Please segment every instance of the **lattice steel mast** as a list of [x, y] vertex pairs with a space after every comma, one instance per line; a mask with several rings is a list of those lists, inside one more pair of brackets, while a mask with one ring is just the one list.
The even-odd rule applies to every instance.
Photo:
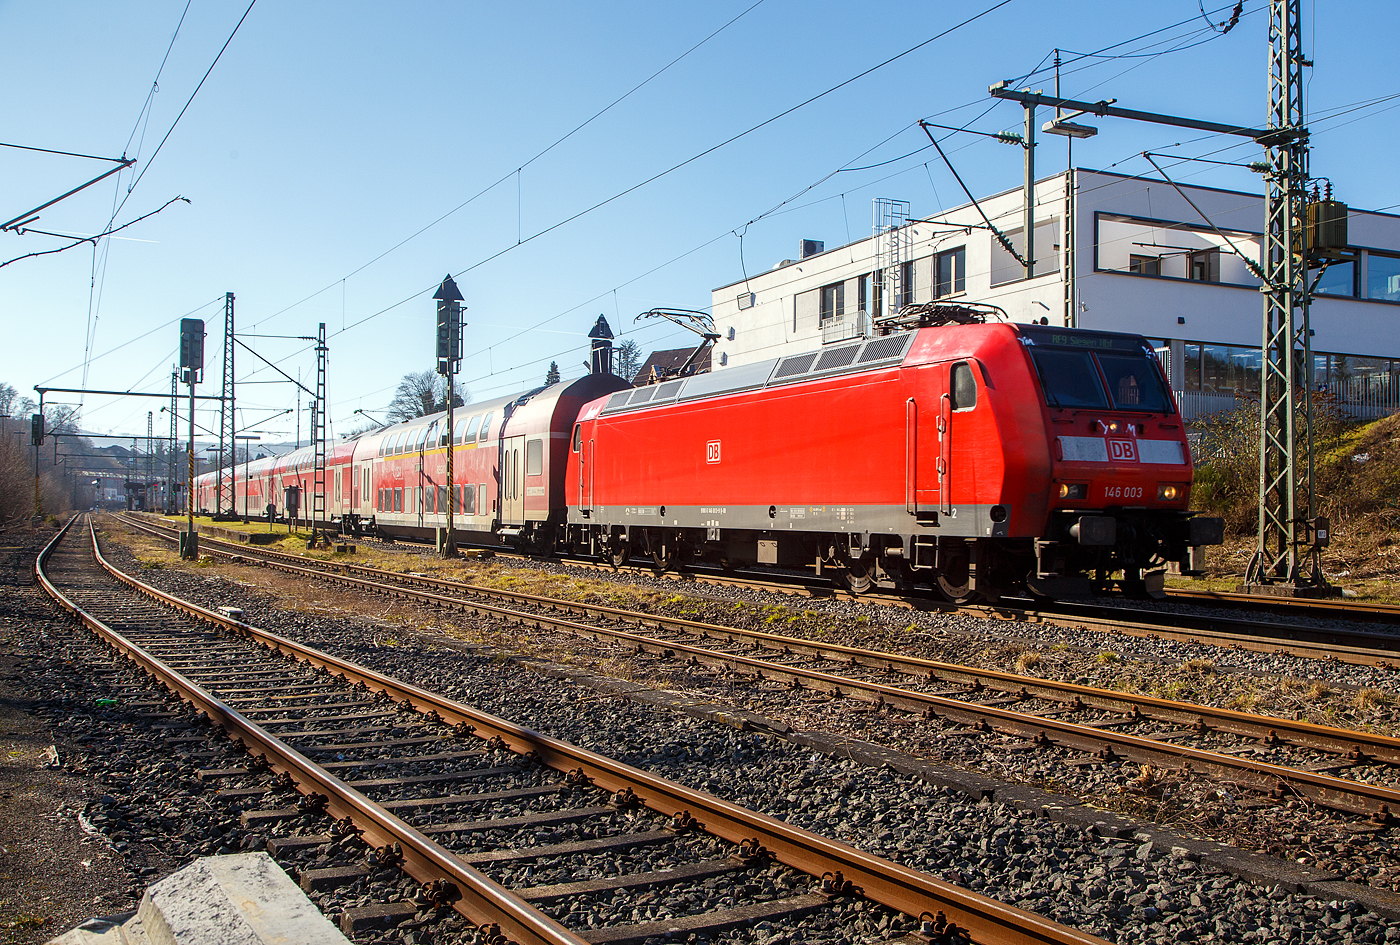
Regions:
[[[225, 312], [222, 393], [218, 454], [218, 466], [215, 508], [216, 517], [225, 509], [224, 499], [227, 498], [227, 509], [230, 515], [234, 510], [236, 465], [235, 378], [235, 344], [234, 293], [228, 292], [225, 297]], [[224, 475], [226, 469], [228, 474], [226, 483]]]
[[326, 323], [319, 323], [317, 342], [317, 372], [315, 398], [312, 407], [311, 430], [314, 454], [312, 509], [312, 529], [311, 544], [316, 544], [318, 534], [325, 542], [326, 482], [326, 376], [327, 360]]
[[1305, 125], [1303, 67], [1312, 65], [1303, 56], [1301, 38], [1301, 0], [1271, 0], [1270, 11], [1269, 105], [1267, 134], [1258, 141], [1267, 147], [1264, 248], [1264, 294], [1260, 430], [1258, 542], [1244, 582], [1255, 590], [1275, 585], [1281, 591], [1320, 591], [1328, 587], [1320, 565], [1320, 547], [1327, 539], [1325, 527], [1317, 529], [1313, 475], [1312, 359], [1309, 318], [1307, 188], [1309, 180], [1309, 136]]

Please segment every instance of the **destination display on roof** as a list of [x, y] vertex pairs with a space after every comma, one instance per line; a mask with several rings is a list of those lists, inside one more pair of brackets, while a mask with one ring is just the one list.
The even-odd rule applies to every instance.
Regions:
[[1103, 332], [1027, 325], [1017, 325], [1021, 335], [1033, 344], [1097, 350], [1113, 350], [1141, 352], [1144, 346], [1144, 338], [1135, 334]]

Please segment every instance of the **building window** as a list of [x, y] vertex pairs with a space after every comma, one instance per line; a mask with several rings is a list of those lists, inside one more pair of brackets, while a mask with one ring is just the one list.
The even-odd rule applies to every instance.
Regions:
[[844, 296], [845, 288], [844, 282], [838, 282], [822, 287], [819, 291], [819, 314], [820, 324], [823, 325], [843, 317], [845, 302]]
[[965, 247], [958, 248], [936, 254], [934, 262], [934, 298], [940, 298], [965, 292]]
[[1160, 256], [1131, 254], [1129, 258], [1129, 271], [1135, 274], [1157, 276], [1161, 276], [1161, 261]]
[[1220, 283], [1220, 250], [1212, 249], [1199, 252], [1192, 252], [1187, 259], [1187, 278], [1193, 281], [1213, 282]]
[[914, 304], [915, 296], [914, 262], [908, 261], [901, 264], [900, 295], [895, 309]]
[[861, 276], [858, 280], [858, 310], [867, 313], [873, 319], [880, 317], [881, 302], [883, 293], [883, 270], [877, 270]]
[[1367, 252], [1366, 298], [1400, 302], [1400, 257], [1385, 256]]
[[1308, 274], [1309, 283], [1316, 281], [1314, 293], [1320, 295], [1351, 297], [1356, 296], [1356, 264], [1354, 260], [1332, 261], [1324, 270], [1310, 270]]

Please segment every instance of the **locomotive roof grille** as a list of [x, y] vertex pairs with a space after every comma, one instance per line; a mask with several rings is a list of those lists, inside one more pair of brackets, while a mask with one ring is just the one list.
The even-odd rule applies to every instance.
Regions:
[[774, 379], [784, 379], [808, 373], [818, 356], [819, 351], [806, 354], [794, 356], [783, 359], [774, 375]]
[[902, 360], [914, 337], [913, 331], [896, 334], [815, 352], [808, 352], [779, 359], [749, 364], [630, 391], [622, 391], [611, 395], [600, 414], [605, 415], [678, 401], [689, 401], [760, 388], [894, 365]]
[[858, 363], [864, 365], [893, 358], [902, 358], [913, 336], [909, 332], [876, 338], [866, 344], [858, 359]]
[[824, 372], [829, 370], [848, 366], [855, 362], [858, 350], [862, 346], [857, 344], [827, 350], [823, 352], [818, 360], [815, 370], [816, 373]]

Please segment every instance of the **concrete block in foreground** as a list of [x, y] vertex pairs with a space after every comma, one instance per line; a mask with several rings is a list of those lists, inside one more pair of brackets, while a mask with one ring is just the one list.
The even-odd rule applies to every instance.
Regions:
[[114, 945], [134, 941], [165, 945], [349, 945], [349, 940], [312, 904], [293, 881], [267, 854], [261, 852], [203, 858], [148, 887], [136, 915], [121, 925], [94, 928], [89, 922], [51, 941], [48, 945]]

